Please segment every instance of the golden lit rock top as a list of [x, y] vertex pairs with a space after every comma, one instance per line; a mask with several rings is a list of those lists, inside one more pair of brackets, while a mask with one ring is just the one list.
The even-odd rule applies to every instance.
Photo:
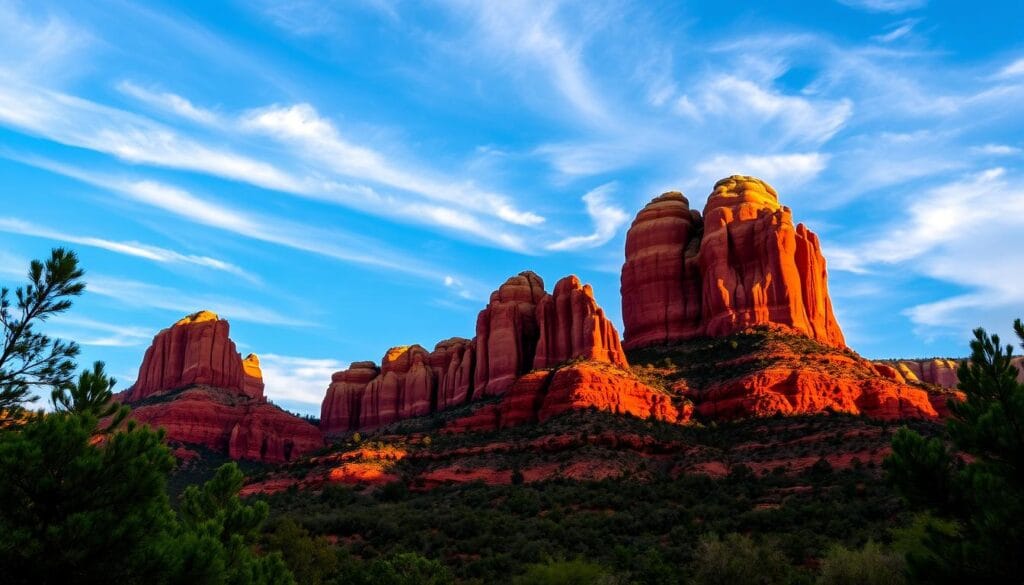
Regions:
[[212, 311], [202, 310], [191, 314], [181, 319], [175, 323], [175, 326], [192, 324], [210, 321], [219, 321], [219, 316]]
[[256, 354], [250, 353], [242, 362], [244, 373], [251, 377], [262, 379], [262, 375], [259, 358]]
[[710, 210], [721, 207], [728, 207], [747, 206], [774, 211], [781, 208], [776, 190], [765, 182], [755, 177], [739, 175], [734, 175], [718, 181], [708, 199], [704, 212], [705, 217]]

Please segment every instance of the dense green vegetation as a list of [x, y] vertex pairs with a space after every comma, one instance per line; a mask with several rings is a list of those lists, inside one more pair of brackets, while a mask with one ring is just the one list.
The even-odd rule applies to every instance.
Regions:
[[[957, 372], [966, 400], [950, 404], [952, 416], [947, 423], [947, 436], [927, 438], [908, 430], [900, 432], [893, 441], [894, 454], [886, 463], [890, 478], [912, 505], [931, 514], [919, 522], [920, 531], [916, 545], [907, 555], [911, 575], [916, 581], [932, 583], [1019, 583], [1024, 573], [1024, 456], [1024, 384], [1017, 382], [1018, 370], [1011, 362], [1012, 345], [1002, 346], [998, 337], [978, 328], [971, 343], [970, 361], [962, 364]], [[1015, 332], [1024, 345], [1024, 324], [1018, 319], [1014, 325]], [[970, 455], [969, 463], [960, 455]]]
[[[622, 583], [692, 583], [707, 560], [702, 551], [754, 544], [759, 552], [749, 559], [778, 558], [786, 567], [783, 582], [810, 582], [816, 577], [815, 565], [832, 550], [859, 551], [868, 542], [890, 543], [890, 527], [911, 521], [897, 494], [882, 479], [880, 469], [868, 463], [838, 472], [823, 462], [791, 475], [783, 468], [760, 477], [743, 464], [734, 465], [729, 476], [719, 481], [704, 475], [671, 476], [671, 465], [647, 467], [642, 476], [587, 482], [563, 480], [495, 487], [479, 483], [445, 486], [427, 491], [411, 490], [403, 480], [373, 491], [334, 486], [318, 494], [292, 491], [267, 497], [275, 518], [293, 520], [312, 533], [339, 541], [348, 553], [363, 559], [379, 559], [409, 551], [442, 561], [461, 582], [502, 583], [545, 573], [536, 567], [556, 562], [554, 571], [574, 571], [572, 560], [596, 566]], [[503, 431], [501, 439], [512, 442], [562, 432], [646, 432], [665, 440], [682, 440], [715, 449], [772, 436], [783, 442], [813, 436], [829, 428], [856, 430], [884, 424], [845, 416], [785, 418], [703, 427], [680, 427], [594, 413], [575, 413], [546, 423]], [[484, 443], [488, 435], [438, 436], [428, 448], [437, 451]], [[804, 453], [813, 456], [838, 448], [827, 441], [781, 449], [779, 455]], [[502, 454], [504, 466], [528, 468], [539, 454]], [[585, 448], [565, 455], [573, 458], [583, 455], [614, 456]], [[410, 475], [418, 471], [414, 463], [397, 469]], [[738, 541], [727, 534], [752, 534], [750, 541]], [[936, 432], [934, 425], [920, 424], [917, 428], [927, 434]], [[712, 534], [724, 535], [720, 545], [706, 542]], [[875, 445], [884, 445], [884, 436], [873, 439]]]

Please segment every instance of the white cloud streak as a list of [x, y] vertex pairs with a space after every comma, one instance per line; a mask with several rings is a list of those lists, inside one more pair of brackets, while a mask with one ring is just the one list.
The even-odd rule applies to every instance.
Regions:
[[95, 237], [74, 235], [40, 226], [16, 218], [0, 217], [0, 232], [4, 232], [67, 242], [84, 246], [99, 248], [119, 254], [140, 258], [162, 264], [178, 264], [191, 265], [229, 273], [255, 283], [260, 282], [259, 278], [236, 265], [214, 258], [200, 255], [184, 254], [173, 250], [132, 241], [116, 241]]
[[136, 307], [157, 309], [182, 314], [190, 314], [198, 310], [211, 310], [226, 318], [261, 324], [296, 327], [311, 327], [313, 324], [259, 305], [236, 299], [215, 295], [190, 293], [180, 290], [122, 278], [92, 274], [87, 285], [86, 293], [111, 298], [119, 304]]
[[219, 119], [217, 114], [209, 110], [197, 107], [188, 100], [174, 93], [154, 91], [139, 86], [129, 81], [123, 81], [117, 85], [117, 89], [121, 92], [132, 97], [161, 111], [167, 111], [191, 121], [206, 125], [213, 125], [218, 123]]
[[755, 155], [717, 155], [696, 164], [695, 169], [700, 179], [700, 184], [709, 186], [719, 179], [735, 174], [752, 175], [765, 180], [782, 192], [807, 183], [817, 177], [827, 166], [829, 157], [823, 153], [812, 152], [761, 156]]
[[854, 8], [871, 12], [900, 13], [924, 7], [927, 3], [927, 0], [837, 0], [842, 4]]
[[259, 355], [267, 396], [275, 401], [285, 400], [318, 407], [330, 382], [332, 374], [347, 367], [343, 362], [332, 359], [319, 359], [271, 354]]
[[617, 186], [613, 182], [601, 186], [585, 194], [582, 198], [585, 205], [586, 211], [594, 226], [594, 232], [588, 235], [568, 237], [548, 245], [546, 249], [558, 251], [594, 248], [603, 245], [612, 239], [622, 225], [629, 221], [629, 215], [624, 210], [610, 202], [610, 196]]
[[340, 261], [417, 276], [438, 283], [443, 281], [444, 273], [431, 267], [421, 259], [413, 259], [392, 250], [379, 241], [346, 233], [339, 229], [325, 230], [317, 227], [245, 212], [206, 199], [180, 188], [151, 180], [138, 180], [105, 176], [45, 160], [24, 158], [16, 160], [105, 189], [133, 201], [168, 212], [185, 220], [220, 229], [253, 239], [324, 256]]

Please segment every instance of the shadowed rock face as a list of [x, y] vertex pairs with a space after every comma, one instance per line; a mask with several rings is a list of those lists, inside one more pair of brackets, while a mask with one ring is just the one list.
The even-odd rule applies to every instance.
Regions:
[[321, 409], [321, 428], [327, 434], [371, 428], [465, 404], [475, 398], [504, 394], [532, 369], [552, 367], [572, 359], [583, 359], [624, 368], [628, 367], [616, 330], [594, 299], [592, 289], [574, 276], [565, 277], [557, 283], [553, 294], [545, 293], [541, 278], [532, 272], [524, 272], [510, 278], [491, 295], [489, 303], [478, 315], [476, 339], [453, 338], [438, 343], [430, 354], [418, 345], [392, 348], [384, 357], [379, 372], [373, 362], [356, 362], [347, 370], [334, 375]]
[[536, 314], [537, 305], [546, 295], [542, 279], [533, 272], [527, 271], [510, 278], [497, 290], [492, 293], [488, 305], [478, 315], [476, 330], [476, 354], [475, 393], [479, 396], [497, 395], [505, 392], [517, 378], [531, 369], [540, 332]]
[[825, 263], [817, 237], [802, 224], [794, 226], [790, 209], [780, 205], [775, 189], [756, 178], [733, 175], [716, 183], [701, 217], [681, 194], [672, 191], [654, 199], [638, 215], [627, 234], [626, 255], [621, 284], [626, 348], [642, 347], [708, 336], [725, 336], [756, 325], [780, 325], [831, 346], [842, 347], [846, 344], [833, 312], [828, 293]]
[[151, 346], [146, 351], [136, 384], [118, 397], [134, 407], [131, 416], [137, 420], [165, 428], [169, 440], [202, 445], [227, 454], [232, 458], [282, 462], [320, 448], [323, 444], [322, 434], [315, 426], [266, 402], [258, 357], [253, 353], [242, 359], [229, 335], [229, 323], [211, 312], [202, 310], [184, 318], [156, 335]]
[[263, 382], [258, 358], [253, 354], [242, 360], [229, 336], [230, 328], [229, 323], [210, 311], [199, 311], [180, 320], [171, 327], [159, 332], [146, 352], [135, 384], [129, 391], [126, 401], [137, 401], [159, 393], [192, 385], [208, 385], [239, 393], [254, 399], [263, 399]]
[[288, 461], [323, 447], [323, 437], [315, 426], [270, 404], [227, 392], [222, 389], [205, 386], [192, 386], [166, 401], [139, 405], [132, 409], [131, 417], [141, 422], [165, 429], [168, 439], [189, 444], [198, 444], [227, 455], [234, 459], [245, 459], [276, 463]]

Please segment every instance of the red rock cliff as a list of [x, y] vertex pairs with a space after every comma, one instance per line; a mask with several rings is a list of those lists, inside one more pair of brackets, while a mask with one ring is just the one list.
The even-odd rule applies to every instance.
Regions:
[[508, 279], [504, 284], [491, 294], [489, 304], [479, 313], [476, 328], [476, 362], [474, 392], [477, 396], [500, 395], [510, 388], [517, 378], [531, 370], [540, 333], [536, 315], [536, 306], [545, 295], [543, 280], [533, 272], [526, 271]]
[[536, 316], [540, 336], [533, 362], [533, 369], [549, 368], [569, 359], [581, 358], [586, 360], [610, 363], [626, 369], [628, 364], [620, 342], [618, 333], [595, 300], [590, 285], [583, 285], [576, 276], [567, 276], [556, 283], [553, 294], [544, 296], [536, 306]]
[[383, 358], [380, 374], [366, 386], [360, 409], [359, 428], [369, 428], [383, 426], [402, 419], [425, 415], [431, 412], [432, 396], [435, 388], [432, 371], [427, 363], [428, 354], [425, 349], [418, 345], [390, 348]]
[[677, 193], [667, 193], [653, 200], [637, 217], [627, 234], [626, 257], [622, 275], [622, 297], [626, 348], [642, 347], [705, 336], [725, 336], [755, 325], [780, 325], [837, 348], [846, 346], [828, 295], [825, 264], [817, 237], [801, 224], [794, 226], [790, 209], [780, 205], [774, 188], [753, 177], [735, 176], [717, 182], [701, 216], [689, 208], [686, 198]]
[[192, 385], [202, 384], [237, 392], [255, 399], [263, 398], [263, 384], [257, 358], [252, 354], [244, 363], [229, 336], [230, 325], [211, 311], [201, 311], [181, 319], [171, 327], [158, 333], [144, 356], [135, 385], [130, 390], [125, 401], [132, 402], [159, 393]]
[[626, 235], [625, 261], [621, 276], [622, 311], [625, 328], [626, 347], [639, 347], [674, 340], [688, 339], [702, 334], [701, 311], [701, 280], [697, 257], [703, 225], [700, 213], [690, 209], [688, 200], [679, 192], [669, 192], [653, 199], [636, 217]]
[[419, 345], [393, 348], [385, 355], [379, 373], [372, 362], [357, 362], [348, 370], [335, 373], [322, 405], [321, 429], [328, 434], [379, 427], [398, 421], [465, 404], [473, 398], [504, 393], [523, 375], [536, 368], [548, 368], [573, 359], [581, 359], [622, 368], [628, 367], [616, 330], [594, 299], [592, 289], [573, 275], [559, 280], [552, 295], [545, 292], [541, 278], [532, 272], [524, 272], [509, 279], [491, 295], [489, 304], [478, 315], [476, 339], [453, 338], [438, 343], [430, 354]]
[[332, 382], [322, 403], [320, 428], [325, 432], [338, 432], [359, 428], [359, 417], [364, 393], [367, 385], [379, 375], [379, 370], [374, 362], [368, 361], [352, 362], [347, 370], [334, 373], [332, 377]]
[[184, 443], [200, 444], [238, 459], [252, 459], [270, 462], [283, 462], [319, 448], [323, 443], [322, 435], [315, 426], [267, 402], [258, 358], [254, 353], [242, 359], [229, 335], [229, 323], [210, 311], [201, 311], [186, 317], [156, 335], [152, 345], [146, 351], [136, 384], [119, 397], [128, 404], [146, 401], [132, 409], [131, 418], [166, 429], [168, 439]]

